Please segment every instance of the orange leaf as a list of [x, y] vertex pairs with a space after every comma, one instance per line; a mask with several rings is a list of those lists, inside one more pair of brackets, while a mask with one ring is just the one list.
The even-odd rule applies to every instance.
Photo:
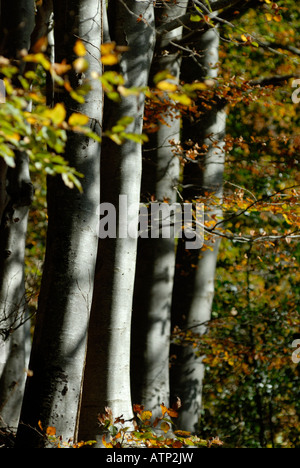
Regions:
[[179, 441], [175, 441], [172, 446], [172, 448], [178, 448], [178, 449], [182, 448], [183, 444]]
[[102, 438], [102, 442], [105, 448], [113, 448], [113, 445], [111, 443], [107, 443], [106, 440], [105, 434]]
[[134, 413], [138, 413], [139, 414], [144, 410], [144, 406], [142, 405], [135, 404], [134, 403], [133, 408]]
[[48, 37], [46, 36], [42, 36], [44, 37], [39, 38], [37, 42], [33, 45], [32, 50], [33, 53], [45, 52], [47, 49], [48, 41]]
[[175, 417], [174, 418], [178, 417], [178, 415], [177, 411], [174, 410], [166, 407], [162, 404], [163, 405], [160, 405], [163, 417], [166, 413], [171, 417]]
[[185, 437], [187, 437], [191, 435], [191, 432], [184, 431], [180, 430], [178, 430], [174, 432], [176, 434], [174, 435]]
[[46, 431], [46, 434], [49, 436], [55, 436], [56, 434], [56, 429], [53, 427], [49, 426]]

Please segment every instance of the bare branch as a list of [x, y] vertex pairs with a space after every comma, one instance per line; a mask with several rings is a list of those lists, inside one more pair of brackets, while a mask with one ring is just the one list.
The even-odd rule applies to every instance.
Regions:
[[279, 43], [273, 42], [268, 42], [266, 43], [260, 42], [260, 46], [264, 48], [274, 50], [280, 49], [288, 51], [298, 56], [300, 56], [300, 49], [289, 44], [284, 45]]
[[300, 74], [291, 74], [287, 75], [276, 75], [268, 77], [264, 77], [254, 80], [249, 81], [250, 86], [256, 86], [258, 85], [262, 87], [267, 86], [280, 86], [282, 85], [289, 80], [293, 78], [300, 78]]

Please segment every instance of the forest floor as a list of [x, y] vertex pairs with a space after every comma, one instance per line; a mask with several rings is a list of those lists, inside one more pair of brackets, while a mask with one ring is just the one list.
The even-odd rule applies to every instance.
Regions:
[[15, 435], [13, 432], [6, 430], [0, 429], [0, 449], [7, 448], [14, 448], [15, 439]]

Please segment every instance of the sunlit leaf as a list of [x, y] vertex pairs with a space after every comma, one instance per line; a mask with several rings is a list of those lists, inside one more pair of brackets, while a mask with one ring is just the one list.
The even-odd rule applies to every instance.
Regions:
[[161, 82], [157, 83], [157, 88], [163, 91], [166, 91], [173, 92], [177, 90], [177, 85], [168, 81], [164, 80], [165, 81], [159, 81]]
[[141, 413], [141, 417], [142, 421], [146, 421], [150, 420], [152, 416], [152, 412], [150, 411], [144, 411]]
[[167, 414], [171, 417], [177, 418], [178, 416], [178, 412], [170, 408], [168, 408], [162, 404], [163, 405], [160, 405], [162, 413], [162, 414], [164, 417], [166, 413]]
[[74, 47], [74, 51], [78, 57], [84, 57], [85, 56], [87, 52], [84, 44], [81, 40], [77, 40]]
[[170, 430], [170, 425], [166, 422], [162, 422], [160, 428], [165, 434]]
[[47, 110], [44, 115], [52, 120], [52, 121], [55, 125], [59, 125], [65, 120], [66, 116], [66, 110], [64, 106], [65, 105], [61, 103], [57, 103], [53, 109], [51, 109]]
[[56, 428], [51, 426], [49, 426], [46, 431], [46, 434], [49, 436], [55, 436], [56, 434]]
[[106, 442], [106, 438], [105, 434], [102, 438], [102, 442], [105, 448], [113, 448], [113, 447], [112, 443], [108, 442], [110, 443]]
[[118, 55], [114, 54], [109, 54], [101, 57], [101, 62], [104, 64], [102, 65], [111, 66], [116, 65], [119, 61]]
[[83, 114], [75, 113], [73, 113], [70, 117], [68, 121], [68, 122], [70, 126], [82, 126], [87, 125], [87, 124], [89, 121], [89, 117]]
[[172, 99], [176, 102], [177, 102], [185, 106], [189, 106], [192, 105], [192, 101], [193, 102], [191, 98], [185, 94], [182, 94], [172, 93], [168, 96]]
[[200, 15], [196, 14], [191, 14], [190, 19], [191, 22], [200, 22], [202, 19]]
[[36, 54], [29, 54], [22, 59], [26, 62], [30, 62], [40, 64], [46, 70], [50, 70], [51, 66], [51, 62], [46, 58], [44, 54], [40, 53]]
[[155, 75], [153, 80], [155, 85], [156, 85], [160, 82], [166, 80], [174, 80], [176, 79], [173, 75], [172, 76], [168, 70], [164, 70], [159, 72]]
[[80, 57], [73, 62], [73, 66], [74, 70], [78, 73], [83, 73], [87, 71], [89, 67], [89, 63], [88, 62], [85, 58], [81, 57]]

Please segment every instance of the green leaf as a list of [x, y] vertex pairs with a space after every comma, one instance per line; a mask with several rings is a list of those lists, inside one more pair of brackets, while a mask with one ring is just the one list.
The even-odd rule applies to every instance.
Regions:
[[194, 14], [191, 14], [190, 19], [191, 22], [200, 22], [202, 19], [200, 15], [196, 14], [192, 13]]
[[122, 118], [117, 121], [117, 125], [122, 125], [126, 127], [132, 123], [133, 123], [134, 119], [135, 118], [128, 116], [126, 116]]
[[15, 167], [14, 153], [5, 145], [0, 145], [0, 151], [2, 154], [2, 156], [7, 165], [12, 168], [16, 168]]
[[124, 137], [127, 139], [135, 142], [141, 144], [145, 142], [148, 142], [149, 140], [148, 136], [144, 134], [124, 133]]

